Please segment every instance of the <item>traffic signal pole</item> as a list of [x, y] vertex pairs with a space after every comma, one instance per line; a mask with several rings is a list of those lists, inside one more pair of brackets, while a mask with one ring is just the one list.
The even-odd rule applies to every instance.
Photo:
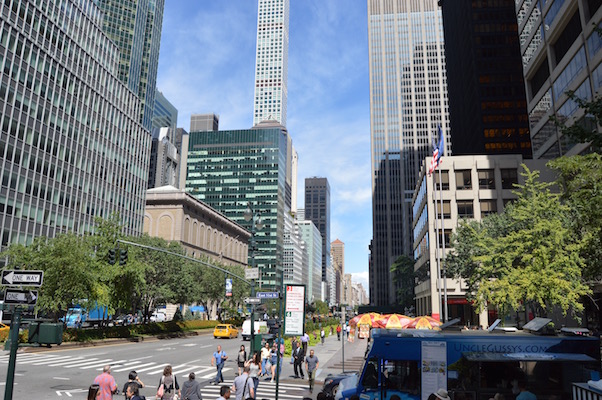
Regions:
[[19, 343], [19, 333], [21, 318], [21, 307], [15, 307], [12, 315], [9, 335], [10, 347], [10, 354], [6, 380], [4, 400], [12, 400], [13, 396], [14, 377], [17, 351]]

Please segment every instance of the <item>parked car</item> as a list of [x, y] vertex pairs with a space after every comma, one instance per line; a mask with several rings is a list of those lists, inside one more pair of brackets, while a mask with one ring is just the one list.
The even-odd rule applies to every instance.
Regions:
[[161, 311], [157, 310], [159, 311], [154, 311], [150, 318], [150, 321], [153, 322], [164, 322], [167, 320], [166, 313], [163, 311]]
[[237, 338], [239, 333], [237, 328], [230, 324], [226, 324], [222, 325], [217, 325], [214, 330], [214, 338]]

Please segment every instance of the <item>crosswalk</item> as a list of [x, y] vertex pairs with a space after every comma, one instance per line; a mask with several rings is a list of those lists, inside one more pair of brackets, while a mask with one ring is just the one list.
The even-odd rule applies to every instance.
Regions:
[[[156, 362], [150, 360], [155, 356], [147, 356], [134, 359], [104, 358], [100, 356], [69, 356], [53, 354], [37, 353], [26, 353], [17, 355], [17, 364], [24, 365], [42, 366], [56, 368], [91, 370], [101, 371], [105, 365], [111, 365], [113, 373], [122, 373], [127, 371], [136, 370], [139, 375], [159, 376], [163, 373], [164, 367], [169, 363]], [[173, 374], [180, 376], [186, 376], [193, 371], [198, 379], [208, 379], [215, 378], [216, 374], [216, 368], [209, 365], [201, 365], [200, 360], [192, 360], [192, 361], [172, 366]], [[9, 355], [4, 355], [0, 357], [0, 364], [7, 364], [9, 360]], [[222, 370], [223, 374], [234, 369], [226, 366]]]
[[[308, 393], [308, 381], [306, 380], [299, 383], [300, 384], [288, 383], [280, 383], [279, 385], [278, 398], [285, 400], [301, 400], [307, 397]], [[260, 381], [257, 390], [256, 399], [275, 399], [276, 384], [268, 381]], [[220, 386], [207, 385], [201, 388], [203, 399], [214, 399], [220, 397]], [[232, 386], [233, 381], [227, 380], [221, 385]], [[234, 399], [234, 394], [230, 397]]]

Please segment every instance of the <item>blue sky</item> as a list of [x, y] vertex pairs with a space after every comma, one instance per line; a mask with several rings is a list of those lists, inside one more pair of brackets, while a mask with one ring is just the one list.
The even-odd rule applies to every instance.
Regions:
[[[313, 176], [328, 177], [331, 189], [331, 242], [338, 238], [345, 243], [345, 270], [368, 289], [368, 247], [372, 234], [371, 211], [369, 90], [366, 0], [291, 0], [289, 39], [289, 59], [287, 127], [299, 156], [298, 183], [298, 205], [303, 208], [304, 178]], [[257, 0], [166, 0], [157, 86], [179, 111], [178, 126], [189, 129], [191, 113], [213, 113], [220, 115], [220, 130], [247, 129], [252, 126], [257, 10]]]

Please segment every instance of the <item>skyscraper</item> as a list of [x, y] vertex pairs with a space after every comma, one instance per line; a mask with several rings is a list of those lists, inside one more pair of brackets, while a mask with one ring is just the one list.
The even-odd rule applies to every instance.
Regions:
[[449, 154], [449, 124], [442, 19], [436, 0], [407, 1], [403, 0], [368, 0], [368, 18], [370, 77], [371, 145], [371, 158], [373, 205], [373, 238], [371, 246], [370, 290], [371, 304], [376, 305], [387, 305], [395, 302], [395, 290], [390, 274], [390, 265], [402, 254], [411, 255], [411, 201], [422, 160], [432, 152], [431, 142], [439, 124], [446, 134], [447, 154]]
[[212, 113], [208, 114], [191, 114], [190, 129], [191, 132], [204, 131], [219, 131], [219, 116], [215, 114]]
[[152, 120], [152, 128], [156, 128], [169, 127], [175, 129], [177, 128], [178, 111], [172, 103], [157, 89], [155, 93], [154, 104], [154, 108]]
[[257, 34], [255, 79], [253, 124], [255, 125], [266, 120], [277, 120], [281, 125], [286, 126], [287, 106], [287, 82], [288, 60], [289, 26], [289, 0], [258, 0]]
[[0, 88], [1, 125], [0, 146], [0, 174], [2, 178], [0, 192], [1, 248], [13, 243], [29, 244], [37, 236], [53, 237], [68, 230], [82, 234], [93, 231], [95, 216], [108, 217], [115, 212], [119, 213], [126, 234], [139, 234], [142, 230], [151, 136], [138, 121], [139, 102], [136, 93], [118, 79], [120, 50], [102, 29], [103, 13], [91, 1], [54, 1], [14, 0], [0, 3], [0, 46], [3, 55], [0, 62], [0, 71], [3, 83]]
[[343, 297], [343, 288], [344, 284], [343, 279], [345, 274], [344, 269], [344, 244], [341, 240], [337, 239], [331, 243], [331, 251], [333, 266], [335, 273], [335, 293], [336, 291], [335, 300], [336, 303], [341, 304]]
[[330, 187], [327, 178], [312, 177], [305, 179], [305, 219], [313, 222], [319, 230], [322, 237], [322, 282], [331, 282], [328, 278], [328, 269], [333, 267], [330, 264]]
[[514, 0], [479, 2], [471, 0], [440, 0], [445, 34], [446, 62], [453, 155], [506, 154], [520, 154], [527, 158], [532, 158], [525, 91]]
[[138, 94], [141, 103], [140, 114], [140, 120], [144, 127], [150, 131], [152, 123], [161, 35], [164, 5], [164, 0], [93, 0], [103, 13], [102, 22], [102, 27], [105, 32], [118, 46], [120, 50], [120, 63], [118, 76], [133, 91]]

